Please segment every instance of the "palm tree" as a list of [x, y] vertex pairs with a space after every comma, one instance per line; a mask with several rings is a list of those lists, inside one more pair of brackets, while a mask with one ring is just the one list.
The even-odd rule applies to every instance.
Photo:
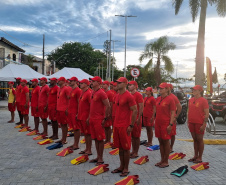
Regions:
[[158, 86], [161, 82], [161, 71], [160, 66], [161, 62], [164, 62], [165, 70], [171, 73], [175, 70], [174, 69], [171, 59], [166, 55], [169, 51], [169, 50], [173, 50], [177, 47], [176, 46], [175, 44], [168, 41], [168, 37], [166, 36], [162, 36], [154, 42], [150, 42], [145, 45], [145, 49], [140, 56], [139, 60], [140, 60], [141, 63], [144, 59], [151, 58], [145, 66], [145, 69], [151, 68], [153, 64], [153, 55], [155, 55], [157, 59], [154, 69], [156, 81]]
[[[224, 17], [226, 14], [226, 1], [224, 0], [189, 0], [189, 4], [190, 10], [192, 16], [192, 20], [194, 23], [198, 15], [199, 10], [201, 7], [200, 15], [199, 26], [197, 43], [196, 50], [196, 59], [195, 78], [195, 84], [202, 85], [204, 84], [204, 62], [205, 58], [204, 54], [205, 44], [205, 28], [206, 16], [206, 12], [208, 4], [212, 5], [215, 4], [218, 15]], [[175, 14], [177, 15], [183, 2], [183, 0], [173, 0], [173, 5], [175, 10]]]

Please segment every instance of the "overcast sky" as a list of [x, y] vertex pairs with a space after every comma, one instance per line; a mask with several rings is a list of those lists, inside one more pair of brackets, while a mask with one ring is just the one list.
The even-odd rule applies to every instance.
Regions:
[[[0, 36], [4, 37], [25, 50], [27, 54], [32, 54], [38, 56], [42, 56], [42, 38], [45, 33], [46, 54], [66, 42], [74, 41], [81, 42], [90, 42], [94, 48], [102, 50], [104, 41], [109, 39], [109, 30], [112, 29], [112, 39], [122, 41], [115, 43], [115, 57], [118, 68], [123, 69], [124, 62], [125, 18], [114, 16], [120, 14], [138, 16], [134, 18], [128, 18], [127, 25], [127, 64], [139, 64], [138, 59], [147, 42], [153, 41], [162, 36], [167, 35], [170, 41], [175, 43], [177, 47], [175, 50], [168, 53], [176, 67], [178, 62], [177, 76], [182, 77], [191, 78], [194, 74], [196, 46], [199, 17], [193, 24], [188, 6], [188, 1], [184, 1], [184, 3], [180, 10], [179, 15], [175, 15], [171, 0], [76, 0], [5, 0], [0, 2]], [[226, 18], [219, 18], [214, 7], [209, 6], [207, 11], [206, 30], [206, 55], [211, 59], [213, 68], [217, 67], [218, 76], [221, 86], [224, 82], [223, 78], [226, 71], [225, 63], [226, 59]], [[176, 77], [176, 69], [172, 76]], [[4, 31], [14, 37], [13, 38], [2, 31]], [[193, 85], [189, 83], [181, 85]], [[144, 60], [143, 64], [148, 62]], [[30, 45], [23, 45], [25, 43]]]

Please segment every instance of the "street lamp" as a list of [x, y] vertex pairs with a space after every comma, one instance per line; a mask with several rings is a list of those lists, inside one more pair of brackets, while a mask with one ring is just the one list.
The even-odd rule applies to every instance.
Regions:
[[126, 43], [127, 29], [127, 17], [136, 17], [138, 16], [128, 15], [116, 15], [114, 16], [125, 17], [125, 51], [124, 66], [124, 77], [126, 77]]
[[113, 56], [112, 69], [112, 80], [114, 80], [114, 64], [115, 60], [114, 55], [114, 43], [117, 42], [122, 42], [118, 40], [112, 40], [113, 44]]

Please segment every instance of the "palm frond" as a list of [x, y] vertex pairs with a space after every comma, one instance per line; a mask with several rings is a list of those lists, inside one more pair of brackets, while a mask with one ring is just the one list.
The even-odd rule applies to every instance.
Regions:
[[183, 0], [173, 0], [172, 4], [175, 10], [175, 14], [176, 16], [179, 12], [181, 5], [183, 2]]
[[145, 71], [148, 71], [151, 67], [152, 69], [153, 60], [151, 58], [146, 65], [144, 67]]
[[[198, 15], [199, 10], [201, 3], [200, 5], [200, 0], [189, 0], [190, 11], [192, 16], [192, 20], [194, 23]], [[206, 1], [208, 0], [203, 0]]]
[[168, 56], [164, 55], [162, 56], [162, 60], [165, 64], [165, 65], [164, 69], [170, 73], [172, 73], [174, 71], [174, 67], [172, 62], [170, 58]]
[[225, 17], [226, 13], [226, 1], [224, 0], [218, 0], [216, 4], [216, 7], [218, 15], [222, 17]]

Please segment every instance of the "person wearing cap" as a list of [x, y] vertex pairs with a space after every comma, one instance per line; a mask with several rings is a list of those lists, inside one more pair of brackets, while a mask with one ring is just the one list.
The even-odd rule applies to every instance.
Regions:
[[169, 94], [170, 97], [174, 100], [176, 107], [176, 111], [174, 120], [171, 133], [170, 149], [170, 153], [174, 152], [173, 151], [173, 148], [175, 140], [176, 132], [176, 127], [177, 119], [181, 112], [182, 108], [182, 107], [179, 100], [178, 100], [177, 96], [176, 96], [172, 93], [171, 93], [173, 89], [173, 85], [172, 84], [168, 84], [169, 90], [168, 94]]
[[40, 134], [47, 136], [48, 134], [48, 124], [47, 120], [48, 116], [48, 100], [49, 86], [45, 83], [47, 83], [47, 78], [43, 77], [39, 79], [40, 81], [40, 85], [41, 85], [39, 97], [38, 103], [38, 107], [39, 115], [42, 120], [43, 128], [43, 133]]
[[95, 140], [95, 142], [97, 153], [97, 158], [94, 159], [89, 162], [92, 163], [96, 163], [96, 165], [99, 165], [104, 163], [103, 159], [104, 143], [105, 135], [104, 126], [106, 122], [106, 121], [110, 116], [110, 106], [108, 98], [106, 94], [100, 87], [101, 83], [102, 85], [102, 79], [98, 76], [93, 77], [95, 78], [90, 78], [93, 90], [91, 98], [90, 111], [90, 112], [89, 116], [87, 120], [88, 124], [90, 124], [91, 138]]
[[113, 93], [113, 97], [112, 112], [112, 126], [113, 126], [115, 118], [115, 109], [116, 111], [115, 97], [117, 93], [117, 82], [113, 82], [113, 80], [110, 84], [110, 89], [112, 90], [109, 90]]
[[27, 86], [27, 80], [23, 79], [22, 81], [21, 79], [21, 83], [22, 89], [21, 87], [20, 101], [21, 115], [22, 115], [25, 122], [24, 125], [24, 127], [28, 127], [28, 123], [29, 119], [28, 115], [29, 113], [29, 88]]
[[128, 84], [128, 89], [133, 96], [136, 102], [137, 106], [137, 110], [138, 110], [137, 114], [137, 118], [133, 128], [132, 135], [132, 151], [130, 155], [131, 159], [136, 158], [139, 156], [138, 154], [140, 143], [141, 130], [142, 124], [143, 105], [143, 96], [138, 92], [137, 91], [138, 85], [136, 81], [130, 81]]
[[112, 173], [120, 173], [120, 176], [124, 177], [128, 175], [129, 173], [130, 147], [131, 149], [131, 133], [133, 129], [137, 116], [137, 106], [134, 97], [126, 89], [128, 82], [128, 80], [124, 77], [120, 77], [117, 81], [117, 85], [118, 93], [115, 98], [116, 109], [114, 127], [114, 132], [113, 137], [114, 143], [114, 147], [119, 148], [119, 152], [120, 166], [111, 172]]
[[57, 94], [57, 120], [58, 122], [61, 126], [62, 132], [62, 136], [61, 140], [56, 141], [56, 143], [59, 143], [66, 144], [67, 142], [68, 122], [67, 116], [66, 114], [66, 110], [67, 110], [70, 97], [70, 89], [66, 86], [65, 85], [66, 79], [64, 77], [60, 77], [58, 80], [59, 87], [60, 87]]
[[11, 82], [8, 82], [9, 87], [8, 96], [8, 109], [11, 113], [11, 120], [8, 121], [8, 123], [14, 123], [15, 111], [16, 106], [15, 104], [16, 96], [16, 92], [14, 88], [13, 89], [14, 82], [10, 81]]
[[202, 157], [204, 149], [204, 145], [203, 138], [206, 126], [206, 122], [208, 121], [209, 113], [209, 107], [208, 102], [205, 98], [201, 97], [203, 96], [203, 90], [202, 86], [198, 85], [195, 85], [192, 89], [193, 98], [189, 99], [188, 110], [188, 126], [191, 133], [191, 135], [194, 141], [194, 157], [188, 160], [190, 162], [198, 163], [202, 162]]
[[39, 96], [40, 90], [40, 86], [38, 86], [38, 79], [33, 79], [31, 80], [32, 84], [32, 88], [33, 88], [31, 92], [31, 114], [34, 118], [35, 128], [33, 129], [37, 131], [35, 132], [39, 132], [39, 115], [38, 106]]
[[78, 106], [79, 98], [81, 94], [81, 89], [79, 89], [78, 85], [78, 81], [77, 77], [71, 77], [69, 80], [69, 84], [71, 88], [70, 95], [69, 103], [67, 109], [66, 108], [66, 113], [68, 117], [68, 121], [70, 128], [73, 128], [74, 134], [74, 144], [71, 146], [70, 147], [74, 150], [80, 149], [79, 148], [79, 143], [80, 133], [80, 129], [78, 121], [76, 117], [78, 112]]
[[16, 91], [16, 106], [19, 116], [20, 121], [15, 124], [18, 125], [19, 125], [23, 123], [23, 117], [21, 113], [20, 101], [21, 89], [22, 89], [21, 82], [21, 78], [19, 77], [17, 78], [16, 79], [16, 84], [17, 82]]
[[168, 95], [168, 84], [166, 83], [162, 83], [159, 85], [160, 91], [160, 95], [156, 100], [156, 110], [155, 129], [155, 135], [158, 139], [159, 141], [161, 158], [160, 162], [156, 163], [155, 166], [157, 166], [161, 168], [164, 168], [169, 166], [168, 160], [170, 151], [170, 144], [169, 140], [171, 139], [171, 132], [174, 121], [176, 108], [174, 100], [169, 96]]
[[144, 102], [143, 119], [143, 125], [146, 127], [147, 133], [148, 142], [144, 145], [147, 147], [148, 147], [152, 146], [153, 134], [153, 129], [155, 116], [156, 110], [156, 101], [154, 97], [152, 92], [152, 88], [151, 87], [147, 87], [145, 90], [145, 94], [148, 96], [144, 98]]
[[84, 79], [80, 81], [80, 87], [82, 91], [82, 93], [80, 97], [79, 96], [79, 101], [78, 112], [77, 117], [81, 133], [83, 133], [85, 137], [85, 143], [86, 147], [85, 150], [81, 151], [79, 154], [93, 155], [91, 149], [92, 143], [90, 127], [86, 122], [86, 121], [88, 118], [90, 111], [91, 96], [91, 92], [89, 89], [90, 82], [86, 79]]
[[[112, 111], [113, 100], [114, 96], [113, 92], [109, 90], [110, 83], [109, 81], [105, 81], [102, 83], [102, 87], [104, 91], [107, 95], [110, 105], [110, 114]], [[110, 143], [111, 141], [111, 132], [112, 120], [111, 113], [110, 116], [108, 120], [107, 119], [104, 126], [105, 128], [105, 136], [106, 138], [105, 143]]]
[[58, 131], [57, 114], [57, 110], [56, 112], [57, 106], [57, 93], [59, 89], [59, 87], [57, 85], [57, 78], [53, 77], [54, 78], [50, 78], [50, 83], [48, 97], [48, 114], [50, 121], [51, 119], [52, 127], [52, 131], [53, 135], [48, 138], [55, 140], [56, 139], [58, 139]]

